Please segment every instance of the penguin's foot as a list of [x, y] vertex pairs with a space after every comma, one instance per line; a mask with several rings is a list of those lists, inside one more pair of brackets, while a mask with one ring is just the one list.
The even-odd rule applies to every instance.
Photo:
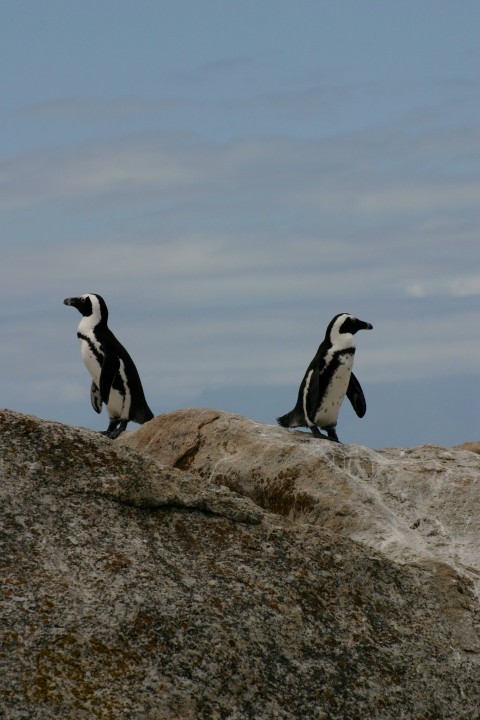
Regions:
[[324, 439], [341, 444], [336, 433], [335, 427], [323, 428], [327, 431], [328, 435], [322, 434], [317, 426], [313, 426], [309, 429], [311, 429], [312, 435], [316, 438], [320, 439]]
[[322, 439], [328, 439], [330, 438], [323, 434], [322, 434], [318, 428], [319, 427], [313, 426], [309, 429], [311, 429], [312, 434], [315, 438]]
[[336, 426], [332, 427], [323, 428], [327, 431], [328, 435], [328, 439], [334, 442], [341, 444], [336, 433]]
[[116, 439], [121, 433], [125, 431], [129, 420], [120, 420], [122, 421], [115, 420], [111, 420], [106, 431], [101, 431], [101, 435], [102, 434], [111, 439]]
[[103, 434], [110, 439], [116, 439], [122, 432], [123, 431], [119, 428], [109, 432], [107, 429], [107, 431], [103, 431], [102, 434]]

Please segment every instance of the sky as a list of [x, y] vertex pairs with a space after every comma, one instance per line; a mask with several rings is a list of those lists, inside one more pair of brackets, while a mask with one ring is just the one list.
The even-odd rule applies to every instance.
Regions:
[[10, 409], [94, 429], [105, 429], [109, 421], [90, 408], [89, 381], [75, 334], [81, 316], [62, 299], [91, 291], [101, 294], [109, 307], [110, 327], [135, 360], [150, 407], [156, 415], [184, 407], [215, 407], [270, 424], [294, 406], [300, 381], [334, 314], [348, 311], [373, 324], [373, 331], [358, 333], [354, 371], [364, 389], [368, 410], [360, 421], [346, 400], [337, 423], [340, 440], [377, 447], [459, 443], [479, 439], [480, 419], [478, 387], [480, 351], [479, 133], [480, 5], [477, 0], [295, 0], [176, 0], [81, 0], [1, 0], [0, 5], [0, 245], [1, 405]]

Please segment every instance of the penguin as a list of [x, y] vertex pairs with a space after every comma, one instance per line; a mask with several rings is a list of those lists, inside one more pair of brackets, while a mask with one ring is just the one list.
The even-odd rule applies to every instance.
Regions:
[[[359, 418], [366, 414], [366, 402], [361, 386], [352, 371], [355, 349], [354, 335], [361, 329], [373, 329], [372, 324], [362, 321], [348, 313], [342, 313], [335, 316], [328, 325], [325, 336], [307, 370], [300, 386], [296, 405], [293, 410], [277, 419], [278, 424], [284, 427], [308, 427], [316, 438], [328, 439], [335, 442], [340, 442], [336, 432], [337, 419], [341, 405], [346, 394]], [[326, 431], [327, 435], [322, 434], [319, 428]]]
[[91, 293], [65, 299], [63, 304], [76, 307], [83, 316], [77, 328], [77, 336], [80, 342], [83, 361], [92, 378], [90, 397], [92, 406], [97, 413], [101, 413], [103, 403], [105, 403], [109, 419], [108, 429], [101, 433], [112, 439], [118, 437], [126, 428], [129, 420], [141, 424], [151, 420], [154, 416], [147, 403], [137, 369], [127, 351], [116, 338], [107, 325], [108, 311], [105, 301], [100, 295]]

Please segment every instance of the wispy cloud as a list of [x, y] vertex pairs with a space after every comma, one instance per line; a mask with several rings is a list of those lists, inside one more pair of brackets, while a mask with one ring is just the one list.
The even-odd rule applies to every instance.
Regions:
[[455, 297], [459, 298], [480, 295], [480, 273], [470, 273], [462, 276], [458, 276], [438, 278], [432, 278], [410, 282], [406, 286], [406, 291], [407, 295], [417, 298], [431, 297], [440, 296]]
[[75, 148], [50, 150], [6, 159], [0, 165], [0, 204], [6, 207], [19, 207], [37, 202], [50, 202], [67, 198], [80, 202], [87, 198], [116, 197], [122, 205], [129, 201], [126, 192], [138, 204], [138, 193], [144, 192], [148, 200], [154, 192], [161, 202], [163, 194], [193, 192], [204, 201], [216, 205], [268, 202], [267, 210], [277, 204], [299, 208], [309, 204], [323, 214], [337, 214], [345, 211], [378, 216], [398, 211], [406, 213], [435, 212], [447, 207], [474, 208], [478, 194], [478, 182], [472, 174], [469, 160], [477, 147], [478, 132], [466, 128], [461, 139], [456, 131], [450, 130], [414, 137], [404, 134], [378, 130], [315, 140], [257, 137], [218, 145], [188, 134], [150, 133], [128, 136], [109, 142], [86, 143]]
[[[140, 348], [135, 357], [152, 392], [158, 397], [190, 399], [206, 388], [226, 385], [288, 384], [297, 381], [322, 338], [326, 323], [337, 311], [354, 311], [374, 324], [374, 332], [361, 340], [360, 372], [369, 382], [474, 371], [479, 348], [471, 329], [476, 322], [471, 300], [479, 293], [479, 277], [472, 269], [478, 229], [478, 187], [471, 160], [476, 147], [477, 133], [467, 127], [461, 138], [454, 130], [410, 134], [403, 129], [380, 129], [307, 140], [284, 137], [253, 137], [217, 144], [191, 134], [150, 132], [9, 158], [0, 165], [0, 208], [6, 221], [25, 217], [22, 243], [3, 246], [0, 282], [9, 307], [15, 309], [15, 336], [2, 332], [10, 350], [5, 358], [10, 374], [28, 377], [37, 396], [50, 392], [53, 373], [69, 398], [79, 391], [72, 379], [70, 362], [81, 364], [74, 334], [78, 318], [61, 305], [64, 296], [90, 291], [103, 293], [111, 308], [111, 325], [128, 348]], [[5, 329], [12, 327], [13, 319], [5, 303], [0, 318]], [[31, 374], [32, 353], [38, 356], [43, 377]]]
[[37, 119], [42, 117], [96, 123], [100, 120], [105, 119], [127, 118], [140, 115], [157, 114], [162, 112], [195, 107], [199, 103], [189, 99], [184, 98], [180, 95], [161, 96], [155, 99], [132, 96], [101, 98], [82, 96], [60, 98], [23, 106], [15, 112], [20, 116]]
[[155, 190], [159, 192], [180, 188], [200, 180], [201, 160], [194, 148], [189, 152], [188, 146], [171, 148], [164, 138], [135, 137], [108, 143], [92, 143], [74, 149], [45, 151], [9, 159], [0, 164], [0, 204], [6, 207], [21, 207], [36, 203], [45, 203], [68, 199], [83, 203], [88, 198], [111, 197], [117, 193], [120, 203], [126, 192]]
[[296, 114], [301, 113], [321, 112], [323, 114], [330, 114], [353, 99], [359, 88], [352, 83], [342, 83], [326, 80], [307, 87], [282, 89], [272, 92], [265, 92], [256, 96], [250, 102], [280, 110], [287, 110]]
[[181, 83], [187, 85], [196, 85], [199, 83], [205, 83], [217, 77], [227, 75], [252, 66], [252, 57], [244, 56], [226, 57], [213, 61], [205, 62], [182, 72], [175, 72], [169, 76], [177, 83]]

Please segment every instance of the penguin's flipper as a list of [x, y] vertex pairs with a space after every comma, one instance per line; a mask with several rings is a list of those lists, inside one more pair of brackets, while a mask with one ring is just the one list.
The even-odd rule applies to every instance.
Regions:
[[118, 357], [112, 354], [113, 355], [105, 355], [103, 363], [100, 378], [100, 394], [102, 399], [105, 404], [108, 404], [109, 397], [111, 388], [120, 366], [120, 362]]
[[315, 423], [315, 416], [320, 404], [320, 373], [318, 368], [313, 368], [310, 372], [309, 378], [307, 376], [308, 389], [305, 406], [306, 419], [310, 421], [311, 425]]
[[94, 381], [92, 381], [90, 395], [91, 403], [93, 408], [96, 412], [100, 414], [102, 410], [103, 403], [99, 388], [97, 386]]
[[361, 418], [366, 414], [366, 402], [364, 394], [359, 382], [352, 372], [346, 394], [352, 405], [358, 417]]

